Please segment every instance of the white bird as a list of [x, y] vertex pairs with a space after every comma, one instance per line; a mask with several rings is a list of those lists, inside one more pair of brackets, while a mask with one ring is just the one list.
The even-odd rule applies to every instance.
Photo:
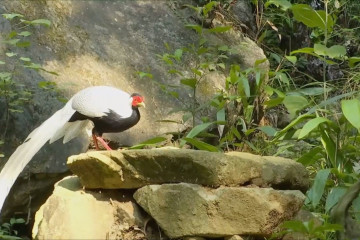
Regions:
[[15, 151], [10, 157], [0, 172], [0, 212], [10, 190], [17, 178], [28, 163], [47, 141], [51, 143], [63, 137], [63, 142], [65, 143], [78, 136], [88, 127], [91, 121], [93, 124], [92, 134], [97, 150], [98, 146], [97, 141], [100, 141], [107, 150], [112, 150], [101, 137], [103, 133], [108, 133], [121, 132], [126, 130], [137, 124], [140, 119], [140, 113], [137, 107], [145, 106], [143, 97], [136, 93], [131, 95], [117, 88], [106, 86], [96, 86], [84, 89], [76, 94], [68, 101], [64, 107], [56, 112], [48, 119], [37, 128], [32, 131], [26, 139]]

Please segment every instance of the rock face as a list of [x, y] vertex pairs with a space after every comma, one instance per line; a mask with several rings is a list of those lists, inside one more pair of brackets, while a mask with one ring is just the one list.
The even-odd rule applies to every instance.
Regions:
[[[0, 149], [8, 157], [35, 127], [39, 125], [64, 104], [59, 102], [54, 92], [39, 89], [37, 85], [41, 81], [55, 81], [62, 95], [69, 97], [82, 88], [94, 85], [113, 85], [129, 92], [138, 92], [145, 96], [147, 108], [142, 110], [142, 119], [137, 126], [121, 134], [110, 135], [106, 137], [119, 141], [122, 145], [131, 145], [163, 133], [173, 131], [174, 125], [155, 123], [161, 119], [180, 119], [179, 114], [167, 115], [170, 110], [183, 107], [176, 99], [162, 92], [158, 85], [147, 79], [136, 78], [136, 71], [150, 71], [161, 83], [179, 85], [179, 79], [169, 76], [167, 67], [159, 63], [157, 55], [167, 52], [164, 42], [174, 49], [184, 47], [197, 41], [198, 35], [193, 31], [184, 27], [184, 21], [191, 21], [191, 16], [184, 16], [183, 9], [174, 7], [170, 3], [191, 4], [191, 1], [94, 1], [25, 1], [1, 0], [0, 13], [20, 13], [30, 20], [42, 18], [50, 20], [53, 24], [48, 28], [34, 28], [31, 38], [32, 46], [24, 50], [16, 48], [15, 52], [19, 50], [19, 56], [28, 57], [40, 64], [47, 70], [56, 72], [60, 75], [55, 76], [42, 71], [37, 72], [29, 69], [16, 68], [18, 79], [26, 88], [34, 93], [33, 98], [22, 114], [14, 114], [9, 121], [7, 139]], [[53, 144], [45, 146], [29, 165], [27, 169], [28, 175], [48, 173], [57, 173], [62, 174], [67, 171], [65, 163], [67, 156], [84, 151], [88, 145], [87, 141], [70, 142], [65, 148], [60, 141]], [[254, 66], [255, 60], [266, 58], [263, 51], [249, 39], [239, 34], [214, 35], [214, 40], [221, 45], [227, 44], [238, 51], [231, 58], [244, 69]], [[1, 18], [0, 23], [0, 31], [6, 35], [17, 27]], [[219, 74], [210, 79], [214, 86], [220, 87], [224, 85], [225, 75]], [[4, 125], [5, 103], [0, 98], [0, 125]], [[191, 72], [192, 61], [184, 61], [179, 68]], [[8, 49], [0, 45], [0, 55], [6, 58], [5, 53]], [[206, 100], [215, 92], [206, 87], [201, 93], [210, 93]], [[12, 201], [12, 205], [23, 205], [25, 198], [20, 202]], [[31, 195], [39, 195], [39, 190], [34, 190]], [[180, 90], [180, 94], [185, 95], [189, 92]], [[264, 64], [264, 68], [268, 70], [268, 64]], [[14, 190], [18, 193], [21, 187]], [[51, 184], [59, 179], [55, 178]], [[22, 182], [29, 183], [28, 179]]]
[[242, 235], [266, 235], [271, 234], [272, 230], [285, 219], [291, 218], [293, 214], [301, 208], [305, 197], [300, 191], [281, 191], [268, 188], [221, 187], [216, 189], [205, 188], [198, 185], [183, 183], [178, 184], [174, 184], [152, 185], [144, 187], [135, 192], [134, 197], [141, 207], [151, 215], [170, 238], [175, 238], [187, 236], [220, 237], [237, 234]]
[[247, 153], [233, 152], [225, 154], [221, 153], [212, 153], [205, 151], [171, 149], [161, 148], [163, 149], [141, 150], [107, 151], [101, 152], [90, 152], [70, 157], [68, 161], [68, 165], [71, 171], [80, 177], [82, 184], [87, 188], [102, 188], [106, 189], [123, 188], [137, 188], [151, 184], [155, 184], [185, 182], [215, 187], [222, 185], [230, 186], [255, 185], [262, 187], [273, 187], [279, 189], [296, 189], [305, 190], [310, 186], [306, 169], [300, 164], [292, 160], [278, 157], [263, 157]]
[[[299, 189], [306, 190], [308, 185], [307, 173], [304, 167], [289, 159], [270, 157], [262, 157], [245, 153], [213, 153], [195, 150], [160, 148], [160, 149], [93, 152], [70, 157], [68, 163], [71, 170], [80, 177], [67, 178], [57, 183], [53, 194], [37, 213], [33, 234], [35, 239], [72, 239], [77, 238], [98, 239], [106, 237], [117, 239], [146, 240], [166, 240], [174, 238], [197, 239], [226, 237], [230, 239], [241, 239], [241, 236], [269, 236], [280, 223], [293, 217], [300, 210], [305, 197]], [[101, 190], [101, 193], [83, 189], [82, 187], [107, 189], [122, 188], [138, 188], [134, 194], [134, 190]], [[149, 227], [149, 222], [156, 222], [165, 235], [160, 232], [156, 226]], [[81, 231], [84, 227], [92, 229], [85, 234]], [[139, 210], [138, 204], [150, 216]]]

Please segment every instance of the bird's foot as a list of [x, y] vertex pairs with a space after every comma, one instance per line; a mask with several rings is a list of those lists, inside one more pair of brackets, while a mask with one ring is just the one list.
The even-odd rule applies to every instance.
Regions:
[[97, 140], [98, 141], [104, 146], [104, 148], [108, 150], [112, 150], [105, 141], [102, 137], [93, 135], [93, 139], [95, 144], [96, 150], [100, 150]]

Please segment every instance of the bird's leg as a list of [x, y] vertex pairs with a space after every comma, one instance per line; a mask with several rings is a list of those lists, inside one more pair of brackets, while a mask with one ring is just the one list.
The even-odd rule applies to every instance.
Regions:
[[95, 145], [96, 150], [99, 150], [98, 141], [97, 143], [97, 138], [94, 133], [92, 136], [93, 137], [93, 141]]
[[104, 140], [102, 137], [98, 136], [96, 136], [96, 138], [99, 142], [100, 141], [101, 144], [108, 150], [112, 150]]

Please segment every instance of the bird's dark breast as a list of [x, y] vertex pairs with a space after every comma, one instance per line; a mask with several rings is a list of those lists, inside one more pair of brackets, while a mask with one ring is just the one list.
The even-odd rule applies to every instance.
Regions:
[[127, 118], [123, 118], [115, 112], [110, 110], [110, 112], [106, 115], [102, 117], [94, 117], [96, 118], [86, 116], [78, 112], [75, 112], [70, 119], [69, 122], [73, 122], [79, 120], [85, 120], [89, 119], [90, 120], [94, 123], [93, 134], [100, 136], [104, 133], [113, 133], [125, 131], [138, 123], [140, 119], [140, 114], [138, 109], [134, 109], [132, 114], [131, 116]]

